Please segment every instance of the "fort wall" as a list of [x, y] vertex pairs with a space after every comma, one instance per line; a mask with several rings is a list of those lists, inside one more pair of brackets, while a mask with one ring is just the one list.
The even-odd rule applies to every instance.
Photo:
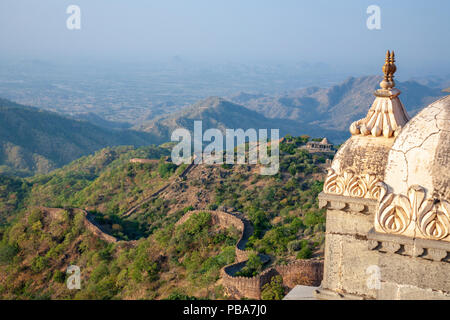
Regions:
[[228, 295], [238, 299], [244, 297], [252, 299], [260, 299], [263, 286], [272, 280], [272, 276], [281, 275], [283, 279], [283, 283], [287, 288], [291, 289], [297, 285], [307, 285], [316, 286], [320, 285], [323, 275], [323, 261], [319, 260], [298, 260], [286, 265], [272, 267], [253, 277], [234, 276], [234, 274], [244, 267], [252, 251], [244, 250], [246, 241], [245, 237], [249, 235], [246, 231], [246, 225], [243, 220], [234, 214], [221, 211], [203, 210], [193, 210], [185, 214], [175, 225], [180, 225], [187, 221], [192, 216], [201, 212], [206, 212], [211, 213], [212, 223], [224, 227], [235, 226], [240, 232], [240, 238], [235, 248], [237, 263], [230, 264], [221, 269], [221, 277], [225, 290]]

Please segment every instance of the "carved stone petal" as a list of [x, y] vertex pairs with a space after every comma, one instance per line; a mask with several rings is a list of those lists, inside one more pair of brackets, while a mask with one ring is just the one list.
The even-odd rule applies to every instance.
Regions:
[[354, 203], [350, 203], [349, 205], [349, 209], [354, 212], [360, 212], [364, 211], [365, 207], [365, 205], [361, 204]]
[[435, 261], [441, 261], [447, 256], [447, 252], [446, 250], [431, 248], [429, 248], [427, 257], [429, 257]]
[[439, 205], [435, 204], [433, 199], [427, 199], [421, 207], [419, 214], [418, 223], [418, 227], [422, 234], [426, 237], [431, 239], [438, 240], [442, 239], [448, 236], [450, 227], [450, 222], [449, 218], [444, 209], [442, 204]]
[[374, 240], [369, 240], [368, 243], [368, 249], [370, 250], [374, 250], [378, 247], [379, 243], [378, 241]]
[[382, 247], [384, 250], [390, 253], [395, 253], [400, 250], [401, 247], [400, 244], [388, 241], [387, 242], [383, 242]]
[[390, 233], [401, 233], [405, 231], [411, 222], [411, 211], [408, 198], [402, 195], [388, 194], [380, 205], [379, 210], [377, 214], [378, 222], [385, 232]]
[[424, 253], [424, 249], [423, 248], [416, 245], [405, 245], [404, 248], [405, 248], [405, 252], [406, 254], [414, 257], [418, 257], [422, 255]]
[[327, 200], [319, 199], [319, 208], [321, 209], [327, 207], [328, 203], [328, 202]]
[[330, 207], [333, 209], [337, 210], [341, 210], [345, 209], [345, 208], [347, 204], [345, 202], [337, 201], [331, 201], [330, 203]]

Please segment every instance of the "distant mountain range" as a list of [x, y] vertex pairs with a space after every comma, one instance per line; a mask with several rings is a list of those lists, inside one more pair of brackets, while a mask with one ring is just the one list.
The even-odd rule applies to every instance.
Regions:
[[59, 114], [21, 105], [4, 99], [0, 99], [0, 172], [21, 175], [26, 175], [34, 173], [46, 173], [51, 170], [66, 164], [78, 158], [108, 146], [127, 145], [141, 146], [161, 142], [158, 138], [147, 133], [128, 130], [113, 130], [100, 127], [85, 121], [81, 121], [65, 117]]
[[[379, 88], [379, 84], [383, 77], [376, 76], [367, 76], [358, 78], [350, 78], [340, 84], [327, 88], [312, 87], [301, 89], [280, 96], [269, 96], [261, 94], [242, 93], [226, 98], [210, 97], [180, 111], [158, 117], [134, 128], [157, 135], [163, 140], [168, 140], [172, 131], [180, 126], [192, 130], [194, 120], [203, 120], [203, 128], [218, 128], [222, 131], [226, 128], [279, 128], [281, 135], [287, 134], [298, 135], [305, 134], [315, 137], [327, 137], [337, 144], [349, 137], [348, 128], [350, 123], [365, 116], [374, 100], [374, 91]], [[402, 92], [400, 97], [411, 116], [415, 115], [420, 109], [446, 94], [440, 89], [426, 86], [414, 81], [397, 82], [397, 86]]]
[[233, 129], [280, 129], [280, 137], [289, 134], [296, 135], [307, 134], [314, 137], [330, 136], [340, 140], [344, 139], [348, 134], [337, 130], [330, 130], [321, 128], [296, 119], [287, 119], [269, 118], [258, 112], [249, 109], [243, 106], [218, 97], [209, 97], [187, 108], [175, 113], [159, 117], [151, 121], [145, 123], [134, 129], [147, 132], [159, 136], [163, 140], [169, 140], [173, 130], [181, 127], [193, 131], [194, 120], [202, 120], [203, 130], [211, 128], [217, 128], [223, 132], [228, 128]]
[[[298, 90], [280, 96], [270, 96], [242, 93], [229, 97], [231, 101], [238, 103], [269, 118], [296, 120], [301, 121], [327, 129], [346, 131], [350, 123], [365, 116], [374, 99], [373, 93], [379, 86], [382, 77], [376, 76], [368, 76], [357, 78], [350, 78], [340, 84], [327, 88], [312, 87]], [[445, 95], [441, 89], [428, 87], [415, 81], [407, 81], [405, 82], [397, 82], [396, 86], [402, 93], [400, 97], [409, 114], [413, 116], [421, 109], [433, 101]]]
[[[335, 143], [341, 143], [349, 136], [348, 127], [350, 123], [365, 116], [374, 99], [373, 93], [378, 87], [382, 77], [374, 76], [368, 76], [359, 78], [350, 78], [338, 85], [327, 88], [311, 87], [276, 96], [270, 96], [261, 94], [241, 93], [227, 98], [209, 97], [181, 110], [145, 121], [129, 130], [129, 124], [109, 121], [105, 120], [94, 113], [79, 114], [71, 118], [59, 114], [17, 104], [0, 98], [0, 173], [8, 172], [14, 174], [25, 175], [35, 173], [44, 173], [68, 163], [75, 159], [108, 146], [125, 145], [141, 146], [169, 141], [172, 131], [181, 126], [193, 131], [194, 120], [203, 120], [203, 130], [210, 128], [217, 128], [223, 131], [227, 128], [236, 129], [280, 129], [280, 136], [306, 134], [312, 137], [326, 137]], [[401, 98], [411, 117], [428, 104], [446, 94], [442, 88], [429, 87], [415, 81], [397, 82], [397, 87], [402, 91]]]

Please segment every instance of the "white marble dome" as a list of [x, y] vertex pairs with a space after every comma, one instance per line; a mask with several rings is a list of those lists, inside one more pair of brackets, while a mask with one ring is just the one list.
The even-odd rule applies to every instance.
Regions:
[[436, 199], [450, 199], [450, 95], [434, 102], [425, 108], [407, 123], [396, 139], [389, 153], [384, 177], [384, 181], [394, 194], [407, 194], [408, 190], [411, 186], [418, 185], [425, 189], [427, 196]]

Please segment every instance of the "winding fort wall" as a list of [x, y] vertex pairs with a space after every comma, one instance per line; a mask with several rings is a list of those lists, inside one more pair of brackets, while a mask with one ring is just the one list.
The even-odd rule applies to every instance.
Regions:
[[203, 210], [196, 210], [186, 213], [176, 224], [176, 226], [185, 222], [193, 215], [202, 212], [209, 212], [212, 218], [212, 222], [223, 227], [228, 227], [232, 225], [238, 229], [241, 233], [240, 238], [235, 248], [236, 252], [236, 263], [225, 266], [220, 272], [223, 285], [227, 294], [238, 299], [244, 297], [252, 299], [260, 299], [263, 286], [270, 281], [273, 276], [281, 275], [283, 279], [283, 284], [290, 289], [298, 285], [304, 285], [319, 286], [323, 277], [323, 260], [298, 260], [286, 265], [275, 266], [265, 270], [257, 276], [251, 277], [234, 276], [235, 273], [244, 267], [251, 251], [243, 250], [245, 246], [241, 245], [246, 241], [245, 237], [246, 233], [244, 222], [234, 214], [221, 211]]

